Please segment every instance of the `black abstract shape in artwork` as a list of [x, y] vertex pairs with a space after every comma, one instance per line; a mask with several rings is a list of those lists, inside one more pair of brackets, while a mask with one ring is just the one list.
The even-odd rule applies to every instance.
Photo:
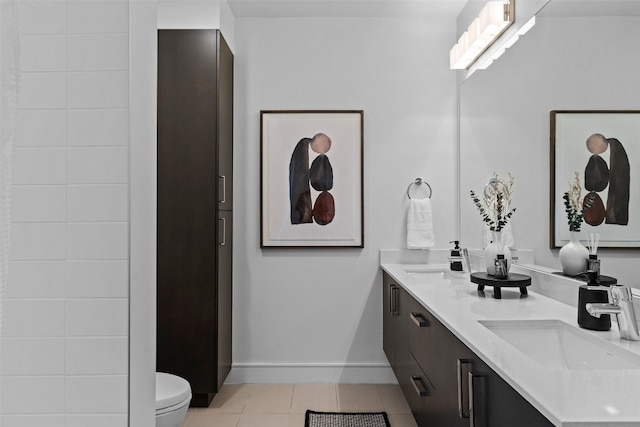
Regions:
[[332, 222], [335, 216], [335, 204], [333, 196], [328, 191], [323, 191], [317, 198], [314, 205], [313, 210], [313, 216], [316, 223], [320, 225], [326, 225]]
[[630, 166], [627, 154], [621, 142], [615, 138], [608, 138], [607, 141], [609, 145], [610, 153], [610, 170], [609, 189], [607, 198], [606, 215], [605, 224], [628, 225], [628, 220], [630, 189]]
[[333, 170], [330, 162], [327, 156], [323, 154], [321, 154], [312, 162], [310, 172], [310, 181], [313, 188], [318, 191], [327, 191], [333, 189]]
[[604, 204], [601, 198], [596, 192], [592, 191], [586, 195], [583, 202], [584, 222], [592, 226], [597, 226], [603, 223], [605, 219], [606, 213], [605, 209]]
[[603, 191], [607, 186], [609, 182], [609, 169], [605, 160], [597, 154], [593, 154], [590, 158], [585, 169], [585, 188], [589, 191]]
[[291, 157], [289, 169], [289, 181], [290, 203], [291, 212], [290, 213], [291, 224], [313, 223], [312, 212], [312, 207], [309, 182], [309, 160], [308, 152], [311, 139], [307, 138], [302, 138], [295, 147]]

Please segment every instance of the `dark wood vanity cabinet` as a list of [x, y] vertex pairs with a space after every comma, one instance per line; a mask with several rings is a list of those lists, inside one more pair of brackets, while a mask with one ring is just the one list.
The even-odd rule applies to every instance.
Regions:
[[[420, 427], [447, 427], [464, 426], [487, 427], [523, 427], [552, 426], [550, 422], [427, 310], [398, 285], [388, 274], [383, 273], [384, 294], [383, 299], [383, 334], [384, 349], [405, 396]], [[400, 328], [405, 328], [408, 332], [401, 332]]]
[[414, 389], [414, 385], [415, 381], [410, 380], [412, 375], [419, 376], [420, 372], [415, 368], [415, 362], [411, 356], [409, 350], [409, 321], [408, 314], [410, 309], [409, 305], [411, 301], [408, 294], [389, 277], [385, 273], [384, 280], [384, 292], [383, 301], [385, 309], [383, 313], [383, 325], [384, 329], [383, 334], [383, 348], [388, 358], [396, 373], [399, 383], [405, 394]]
[[233, 92], [233, 56], [219, 30], [158, 30], [157, 170], [157, 370], [178, 375], [189, 381], [192, 389], [192, 406], [208, 406], [230, 371], [231, 361], [232, 259]]

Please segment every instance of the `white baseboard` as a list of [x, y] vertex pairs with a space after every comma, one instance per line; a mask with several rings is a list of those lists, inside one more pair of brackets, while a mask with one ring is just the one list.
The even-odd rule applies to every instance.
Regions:
[[323, 363], [316, 364], [284, 363], [234, 363], [225, 383], [230, 384], [246, 384], [250, 383], [261, 384], [306, 384], [310, 383], [361, 384], [393, 384], [397, 382], [392, 370], [388, 364], [378, 363], [343, 364]]

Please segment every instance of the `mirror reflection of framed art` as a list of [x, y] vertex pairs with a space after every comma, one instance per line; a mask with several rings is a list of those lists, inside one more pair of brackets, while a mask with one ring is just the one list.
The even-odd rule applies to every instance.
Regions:
[[599, 233], [599, 247], [622, 248], [640, 247], [640, 111], [621, 110], [601, 111], [559, 111], [551, 111], [551, 175], [551, 248], [561, 247], [570, 240], [570, 235], [563, 195], [576, 180], [580, 184], [583, 220], [581, 231], [583, 239], [591, 233]]

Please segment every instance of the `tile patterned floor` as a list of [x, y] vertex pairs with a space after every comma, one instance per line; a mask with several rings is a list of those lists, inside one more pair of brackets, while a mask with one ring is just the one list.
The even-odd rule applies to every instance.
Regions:
[[353, 412], [374, 412], [387, 411], [391, 427], [417, 427], [406, 401], [398, 385], [386, 384], [382, 385], [368, 384], [279, 384], [273, 385], [251, 384], [229, 384], [223, 386], [208, 408], [190, 408], [181, 427], [304, 427], [304, 415], [306, 410]]

